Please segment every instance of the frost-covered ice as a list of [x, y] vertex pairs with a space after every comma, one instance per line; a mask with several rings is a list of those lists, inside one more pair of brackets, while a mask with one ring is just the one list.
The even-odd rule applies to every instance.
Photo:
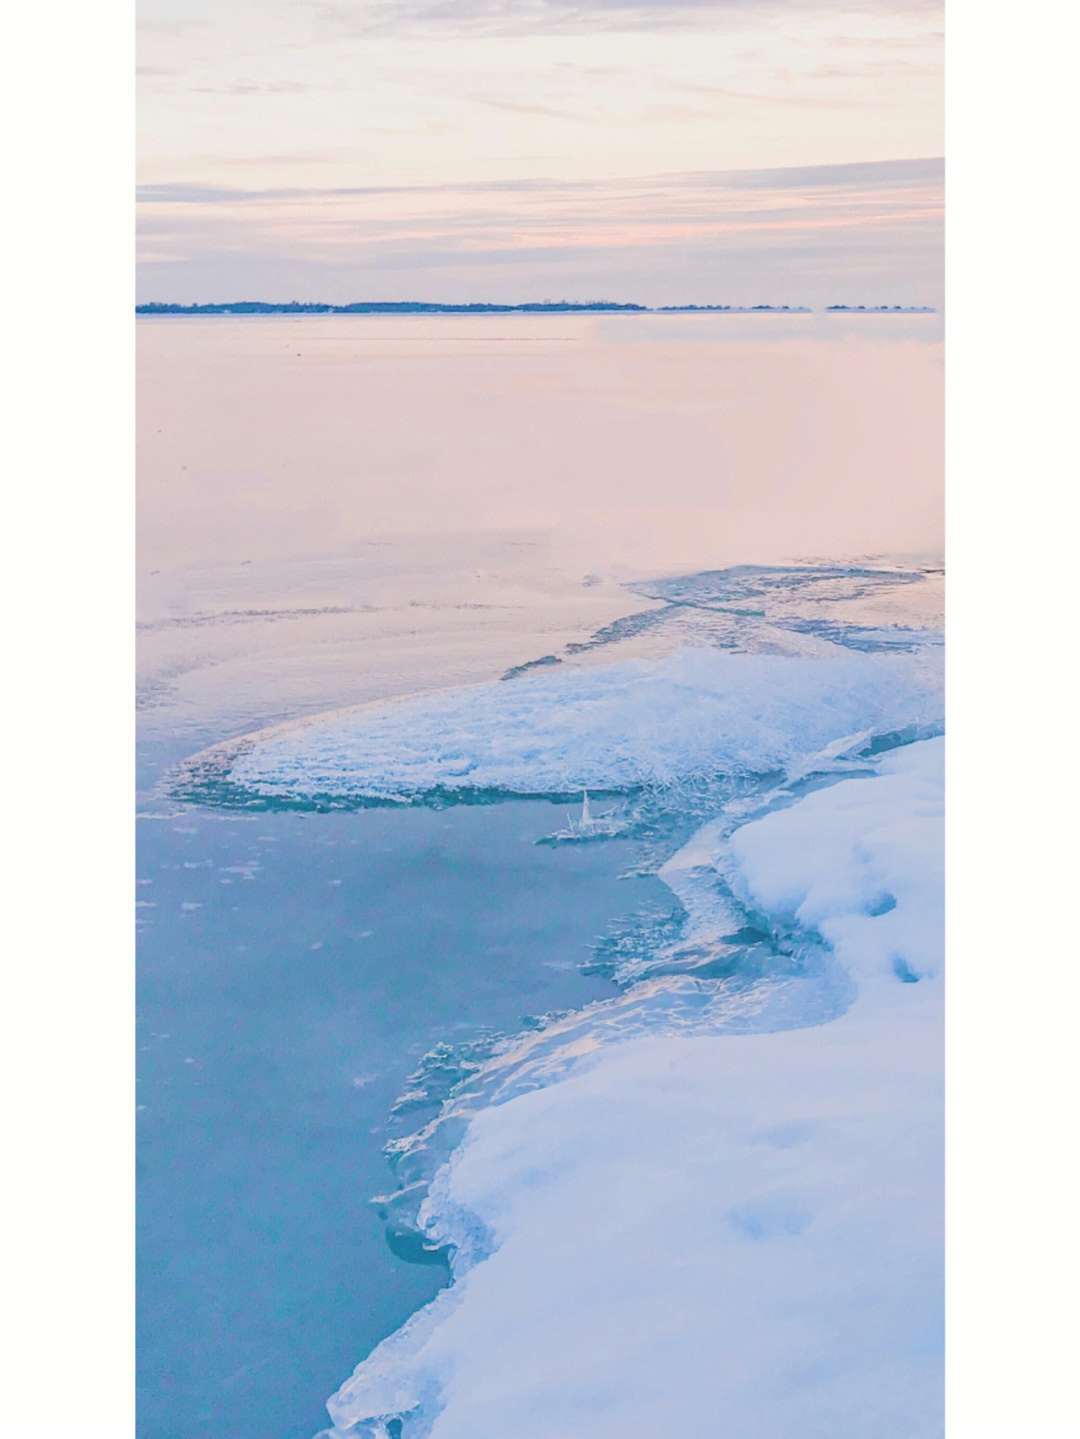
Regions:
[[632, 661], [520, 675], [509, 681], [454, 689], [389, 705], [376, 705], [256, 739], [232, 760], [225, 778], [241, 791], [267, 797], [408, 800], [434, 792], [546, 794], [617, 791], [729, 774], [780, 771], [846, 739], [920, 727], [931, 733], [943, 719], [939, 653], [866, 654], [828, 645], [826, 654], [791, 656], [734, 653], [713, 649], [683, 649], [654, 662]]
[[647, 1439], [666, 1434], [721, 1435], [733, 1439], [928, 1439], [942, 1431], [942, 904], [943, 740], [907, 745], [876, 761], [872, 772], [832, 783], [723, 835], [716, 825], [701, 831], [671, 874], [699, 871], [709, 855], [736, 895], [772, 925], [816, 930], [858, 987], [853, 1004], [833, 1022], [781, 1033], [643, 1037], [589, 1051], [556, 1082], [479, 1110], [431, 1187], [420, 1216], [430, 1240], [456, 1246], [454, 1284], [375, 1350], [329, 1403], [336, 1434], [385, 1435], [397, 1416], [408, 1439], [566, 1439]]

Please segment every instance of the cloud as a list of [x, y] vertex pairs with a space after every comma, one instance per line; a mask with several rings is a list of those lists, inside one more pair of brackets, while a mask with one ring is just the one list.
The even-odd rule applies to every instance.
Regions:
[[[724, 16], [761, 18], [775, 11], [822, 10], [821, 0], [313, 0], [311, 11], [315, 34], [323, 40], [413, 30], [435, 30], [505, 35], [538, 32], [568, 33], [608, 29], [683, 28]], [[828, 8], [832, 14], [936, 14], [941, 12], [942, 0], [830, 0]]]
[[797, 189], [831, 187], [858, 189], [869, 187], [908, 187], [916, 185], [941, 185], [944, 179], [944, 160], [940, 157], [920, 158], [848, 163], [836, 165], [821, 165], [691, 173], [680, 177], [687, 183], [710, 184], [733, 189]]
[[667, 192], [721, 190], [760, 190], [775, 191], [899, 189], [942, 186], [944, 179], [944, 160], [937, 157], [794, 167], [686, 172], [625, 180], [620, 182], [562, 181], [551, 179], [504, 179], [441, 184], [351, 187], [290, 187], [242, 189], [192, 183], [145, 184], [136, 188], [138, 205], [251, 204], [279, 201], [303, 203], [376, 196], [469, 196], [499, 194], [528, 194], [552, 197], [562, 194], [593, 194], [607, 198], [617, 191], [655, 194], [657, 187]]
[[215, 86], [210, 85], [188, 86], [190, 93], [221, 94], [237, 96], [281, 94], [303, 94], [329, 87], [290, 80], [277, 80], [260, 82], [233, 82], [228, 84]]
[[[597, 293], [606, 270], [638, 277], [648, 293], [628, 289], [621, 298], [662, 303], [834, 303], [939, 303], [943, 165], [933, 158], [828, 166], [665, 175], [616, 182], [494, 181], [447, 185], [245, 190], [193, 185], [149, 185], [140, 190], [140, 243], [145, 254], [186, 256], [184, 264], [143, 263], [141, 292], [151, 299], [299, 298], [334, 301], [418, 297], [386, 290], [395, 277], [404, 284], [410, 272], [436, 273], [453, 298], [513, 298], [524, 286], [547, 295], [554, 280], [577, 277], [581, 299]], [[228, 279], [248, 264], [251, 276], [268, 271], [308, 276], [288, 294], [230, 293]]]
[[[584, 190], [594, 188], [593, 182], [564, 182], [542, 179], [509, 179], [441, 184], [395, 185], [351, 187], [290, 187], [242, 189], [192, 183], [145, 184], [137, 187], [137, 204], [190, 204], [257, 203], [271, 201], [319, 202], [352, 197], [381, 196], [514, 193], [550, 193], [556, 190]], [[318, 163], [320, 156], [308, 156], [306, 163]]]
[[476, 103], [501, 110], [516, 113], [535, 114], [580, 123], [586, 120], [584, 116], [561, 109], [540, 104], [534, 104], [511, 101], [483, 93], [472, 93], [467, 97]]

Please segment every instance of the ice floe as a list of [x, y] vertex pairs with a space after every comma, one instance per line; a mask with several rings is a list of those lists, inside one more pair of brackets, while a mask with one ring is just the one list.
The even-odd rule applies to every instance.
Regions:
[[933, 650], [911, 654], [865, 654], [833, 647], [830, 654], [792, 657], [685, 648], [651, 663], [636, 661], [527, 672], [507, 682], [464, 687], [330, 716], [253, 739], [224, 756], [218, 778], [237, 792], [273, 799], [408, 801], [438, 795], [483, 797], [503, 793], [563, 796], [612, 793], [724, 774], [781, 771], [851, 736], [941, 727], [942, 708], [940, 652]]

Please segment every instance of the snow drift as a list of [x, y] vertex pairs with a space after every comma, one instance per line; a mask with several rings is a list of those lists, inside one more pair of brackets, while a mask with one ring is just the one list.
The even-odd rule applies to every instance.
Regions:
[[[777, 925], [794, 924], [819, 934], [858, 987], [851, 1008], [830, 1023], [788, 1032], [636, 1038], [587, 1053], [559, 1081], [480, 1110], [431, 1187], [420, 1216], [429, 1239], [455, 1246], [454, 1284], [367, 1357], [329, 1403], [335, 1434], [437, 1439], [647, 1439], [667, 1433], [753, 1439], [927, 1439], [942, 1432], [942, 898], [943, 740], [908, 745], [877, 761], [872, 774], [838, 781], [736, 829], [713, 858], [735, 890]], [[717, 832], [707, 826], [696, 839], [696, 858]]]

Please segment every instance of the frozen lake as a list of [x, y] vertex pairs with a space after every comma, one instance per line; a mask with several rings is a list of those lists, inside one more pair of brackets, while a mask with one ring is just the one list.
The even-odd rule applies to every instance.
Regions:
[[[697, 827], [802, 767], [865, 767], [856, 743], [897, 745], [936, 731], [940, 609], [940, 336], [937, 316], [604, 318], [140, 320], [139, 343], [139, 1336], [139, 1435], [306, 1439], [326, 1423], [325, 1402], [357, 1362], [446, 1284], [446, 1256], [405, 1263], [370, 1200], [396, 1185], [383, 1145], [420, 1128], [498, 1039], [566, 1010], [574, 1045], [594, 1048], [623, 1024], [690, 1025], [686, 993], [722, 1008], [732, 982], [754, 986], [776, 958], [756, 940], [739, 951], [671, 948], [673, 929], [702, 889], [677, 893], [654, 873]], [[559, 792], [605, 775], [630, 820], [600, 844], [537, 844], [566, 823], [566, 804], [512, 794]], [[239, 798], [176, 784], [182, 761], [273, 725], [286, 728], [243, 758], [252, 790]], [[431, 803], [473, 775], [496, 777], [498, 803]], [[805, 1024], [832, 1013], [808, 974]], [[404, 782], [423, 803], [370, 807]], [[730, 570], [827, 556], [818, 569]], [[798, 975], [782, 1028], [802, 1011]], [[313, 774], [330, 802], [309, 803]]]

